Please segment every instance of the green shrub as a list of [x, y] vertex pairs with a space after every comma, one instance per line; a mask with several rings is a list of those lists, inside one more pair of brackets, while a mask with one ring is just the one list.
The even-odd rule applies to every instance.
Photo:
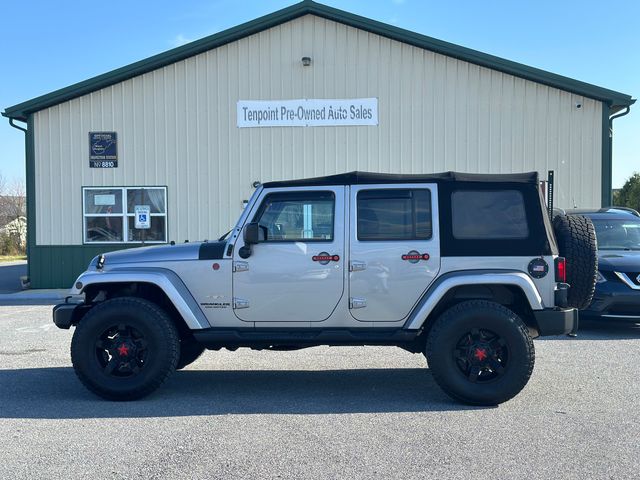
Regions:
[[614, 195], [613, 204], [616, 206], [622, 206], [631, 208], [640, 211], [640, 173], [634, 173], [625, 183], [623, 187]]

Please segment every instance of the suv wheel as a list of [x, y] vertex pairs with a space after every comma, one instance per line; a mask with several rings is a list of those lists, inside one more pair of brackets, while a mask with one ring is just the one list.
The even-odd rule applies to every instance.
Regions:
[[158, 388], [170, 375], [175, 369], [178, 361], [180, 344], [176, 328], [167, 314], [155, 304], [143, 299], [128, 297], [121, 297], [104, 301], [91, 309], [78, 325], [74, 333], [71, 346], [71, 356], [74, 369], [81, 382], [91, 391], [104, 398], [111, 400], [134, 400], [146, 396]]
[[460, 303], [447, 310], [437, 319], [428, 336], [426, 350], [429, 367], [438, 385], [452, 398], [473, 405], [496, 405], [511, 399], [522, 390], [529, 380], [533, 369], [535, 357], [533, 342], [524, 323], [514, 312], [496, 303], [482, 300], [473, 300]]

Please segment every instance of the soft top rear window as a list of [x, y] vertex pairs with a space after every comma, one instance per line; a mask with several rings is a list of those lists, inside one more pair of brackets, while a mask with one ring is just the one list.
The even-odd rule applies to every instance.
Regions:
[[519, 190], [459, 190], [453, 192], [451, 198], [452, 220], [452, 234], [455, 239], [466, 240], [478, 239], [487, 240], [512, 240], [525, 239], [529, 237], [529, 231], [523, 195]]

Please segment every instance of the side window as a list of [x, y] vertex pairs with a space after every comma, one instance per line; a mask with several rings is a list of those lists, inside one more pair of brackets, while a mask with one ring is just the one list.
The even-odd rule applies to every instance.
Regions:
[[431, 190], [423, 189], [378, 189], [360, 191], [357, 196], [357, 238], [361, 241], [400, 240], [427, 240], [432, 237]]
[[333, 192], [288, 192], [284, 193], [274, 193], [266, 196], [254, 220], [267, 229], [267, 241], [285, 241], [289, 242], [302, 241], [306, 242], [313, 241], [332, 241], [334, 232], [334, 212], [335, 198]]
[[452, 232], [454, 238], [462, 240], [472, 240], [476, 239], [493, 240], [527, 239], [529, 235], [529, 231], [525, 209], [524, 198], [521, 192], [516, 190], [487, 191], [483, 190], [460, 190], [452, 193], [451, 203], [452, 211]]

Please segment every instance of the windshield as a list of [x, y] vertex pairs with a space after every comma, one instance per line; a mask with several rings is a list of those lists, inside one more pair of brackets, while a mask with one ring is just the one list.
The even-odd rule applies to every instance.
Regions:
[[624, 219], [626, 220], [612, 219], [592, 219], [596, 232], [599, 250], [640, 250], [640, 220]]

